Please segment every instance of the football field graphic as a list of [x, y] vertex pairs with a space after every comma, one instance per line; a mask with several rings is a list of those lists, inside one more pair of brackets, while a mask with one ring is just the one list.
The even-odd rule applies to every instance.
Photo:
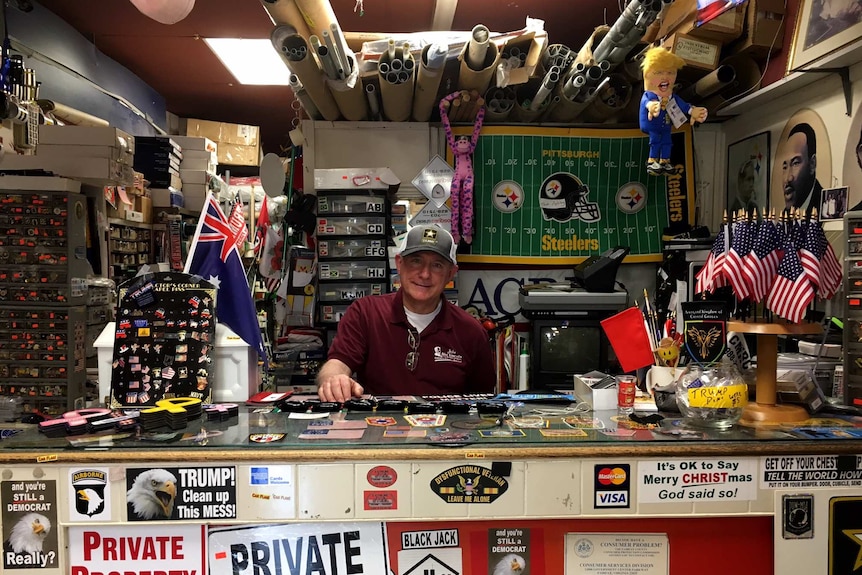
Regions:
[[666, 226], [681, 231], [694, 220], [691, 130], [685, 129], [674, 133], [672, 161], [678, 173], [658, 177], [648, 175], [645, 166], [648, 150], [648, 138], [637, 129], [594, 129], [523, 127], [484, 127], [474, 154], [474, 236], [471, 253], [459, 255], [459, 261], [472, 262], [530, 264], [569, 264], [619, 245], [629, 246], [631, 251], [627, 261], [660, 261], [662, 248], [661, 235]]

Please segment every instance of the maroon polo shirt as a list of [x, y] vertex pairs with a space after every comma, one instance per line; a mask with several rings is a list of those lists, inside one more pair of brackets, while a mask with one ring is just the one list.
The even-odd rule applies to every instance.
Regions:
[[408, 322], [403, 306], [403, 298], [399, 291], [394, 293], [360, 298], [351, 304], [338, 324], [337, 332], [328, 354], [328, 358], [341, 360], [356, 373], [356, 379], [368, 393], [375, 395], [430, 395], [476, 393], [492, 393], [495, 385], [495, 370], [491, 348], [486, 330], [475, 318], [454, 304], [444, 300], [440, 313], [420, 335], [419, 362], [413, 373], [406, 368], [406, 356], [411, 350], [408, 340]]

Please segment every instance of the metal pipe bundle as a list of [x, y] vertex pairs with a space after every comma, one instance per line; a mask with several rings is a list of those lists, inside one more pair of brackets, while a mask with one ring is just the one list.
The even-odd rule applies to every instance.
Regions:
[[[311, 57], [305, 39], [296, 34], [292, 25], [275, 26], [271, 34], [271, 42], [287, 66], [301, 84], [321, 116], [328, 121], [338, 120], [340, 116], [339, 108], [325, 81], [325, 77], [316, 60]], [[299, 45], [307, 48], [303, 51], [291, 51]], [[290, 59], [297, 56], [299, 59]], [[311, 112], [306, 110], [310, 117]]]
[[608, 60], [612, 68], [621, 63], [625, 57], [644, 35], [648, 26], [654, 22], [664, 5], [663, 0], [631, 0], [603, 38], [593, 51], [593, 56], [596, 61]]
[[487, 90], [484, 97], [486, 110], [484, 123], [502, 122], [506, 120], [515, 106], [516, 94], [513, 87], [510, 86], [501, 88], [492, 87]]

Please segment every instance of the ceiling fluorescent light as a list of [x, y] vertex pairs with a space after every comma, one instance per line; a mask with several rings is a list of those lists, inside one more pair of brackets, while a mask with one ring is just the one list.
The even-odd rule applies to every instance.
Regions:
[[269, 39], [205, 38], [205, 42], [239, 83], [246, 85], [289, 85], [290, 72], [275, 50]]

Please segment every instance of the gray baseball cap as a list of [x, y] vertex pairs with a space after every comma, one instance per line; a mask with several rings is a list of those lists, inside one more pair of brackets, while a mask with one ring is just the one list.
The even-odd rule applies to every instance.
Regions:
[[450, 233], [444, 229], [434, 225], [423, 225], [414, 227], [409, 231], [405, 240], [400, 255], [404, 256], [423, 251], [430, 251], [441, 255], [453, 264], [457, 265], [457, 261], [456, 257], [457, 247]]

